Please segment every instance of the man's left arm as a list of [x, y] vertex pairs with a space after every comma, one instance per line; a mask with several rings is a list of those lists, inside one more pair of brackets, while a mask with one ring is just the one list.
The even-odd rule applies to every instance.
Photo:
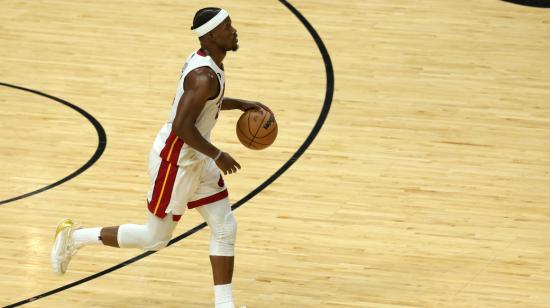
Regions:
[[263, 104], [259, 102], [245, 100], [226, 97], [224, 97], [222, 103], [221, 109], [224, 110], [231, 110], [238, 109], [244, 112], [245, 111], [253, 109], [257, 109], [258, 110], [263, 109], [273, 114], [273, 113], [268, 107]]

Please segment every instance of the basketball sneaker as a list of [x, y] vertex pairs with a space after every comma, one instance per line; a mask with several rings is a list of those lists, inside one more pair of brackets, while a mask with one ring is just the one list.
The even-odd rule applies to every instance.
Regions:
[[78, 248], [74, 244], [71, 236], [73, 231], [80, 228], [77, 224], [70, 219], [65, 219], [59, 223], [56, 230], [54, 243], [51, 252], [51, 260], [52, 268], [55, 273], [59, 275], [63, 275], [66, 271], [69, 263], [73, 255], [77, 252]]

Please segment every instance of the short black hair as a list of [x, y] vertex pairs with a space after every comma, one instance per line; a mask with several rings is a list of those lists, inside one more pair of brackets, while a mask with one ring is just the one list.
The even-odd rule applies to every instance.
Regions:
[[215, 16], [221, 11], [221, 8], [213, 7], [207, 7], [199, 10], [196, 13], [193, 20], [193, 24], [191, 28], [191, 30], [193, 30], [201, 26], [206, 23]]

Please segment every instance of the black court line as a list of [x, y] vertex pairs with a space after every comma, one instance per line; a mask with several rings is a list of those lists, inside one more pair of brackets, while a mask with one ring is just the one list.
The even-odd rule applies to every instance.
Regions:
[[58, 102], [75, 110], [87, 119], [95, 127], [98, 137], [98, 144], [95, 152], [89, 160], [85, 164], [75, 171], [67, 176], [56, 182], [31, 192], [27, 193], [5, 200], [0, 200], [0, 205], [1, 205], [28, 197], [45, 191], [53, 188], [66, 182], [82, 173], [93, 165], [100, 157], [106, 148], [107, 140], [105, 131], [99, 122], [90, 114], [81, 108], [67, 101], [42, 92], [15, 85], [0, 82], [0, 85], [3, 86], [25, 91], [45, 97]]
[[550, 0], [501, 0], [503, 1], [515, 4], [532, 7], [543, 8], [550, 8]]
[[[325, 67], [327, 79], [325, 97], [322, 109], [316, 122], [312, 130], [303, 143], [287, 162], [271, 176], [254, 190], [233, 205], [232, 208], [234, 210], [241, 206], [260, 192], [273, 182], [295, 163], [311, 144], [321, 129], [328, 115], [332, 103], [334, 88], [334, 73], [332, 63], [328, 52], [322, 40], [313, 27], [302, 14], [287, 1], [283, 0], [278, 0], [284, 5], [297, 17], [308, 30], [318, 47], [323, 59]], [[84, 283], [112, 272], [135, 262], [155, 253], [155, 251], [148, 251], [105, 270], [66, 285], [18, 302], [4, 307], [17, 307], [60, 292]], [[169, 241], [168, 247], [173, 244], [197, 232], [206, 227], [207, 223], [202, 223]]]

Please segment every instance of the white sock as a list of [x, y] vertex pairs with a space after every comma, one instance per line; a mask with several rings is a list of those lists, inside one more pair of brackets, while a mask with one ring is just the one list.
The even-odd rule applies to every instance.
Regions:
[[235, 307], [233, 302], [232, 293], [232, 284], [227, 284], [223, 285], [216, 285], [214, 286], [215, 298], [215, 308], [233, 308]]
[[76, 247], [80, 248], [81, 247], [86, 245], [101, 244], [102, 244], [101, 240], [99, 239], [101, 230], [103, 228], [97, 227], [95, 228], [78, 229], [72, 232], [72, 238]]

